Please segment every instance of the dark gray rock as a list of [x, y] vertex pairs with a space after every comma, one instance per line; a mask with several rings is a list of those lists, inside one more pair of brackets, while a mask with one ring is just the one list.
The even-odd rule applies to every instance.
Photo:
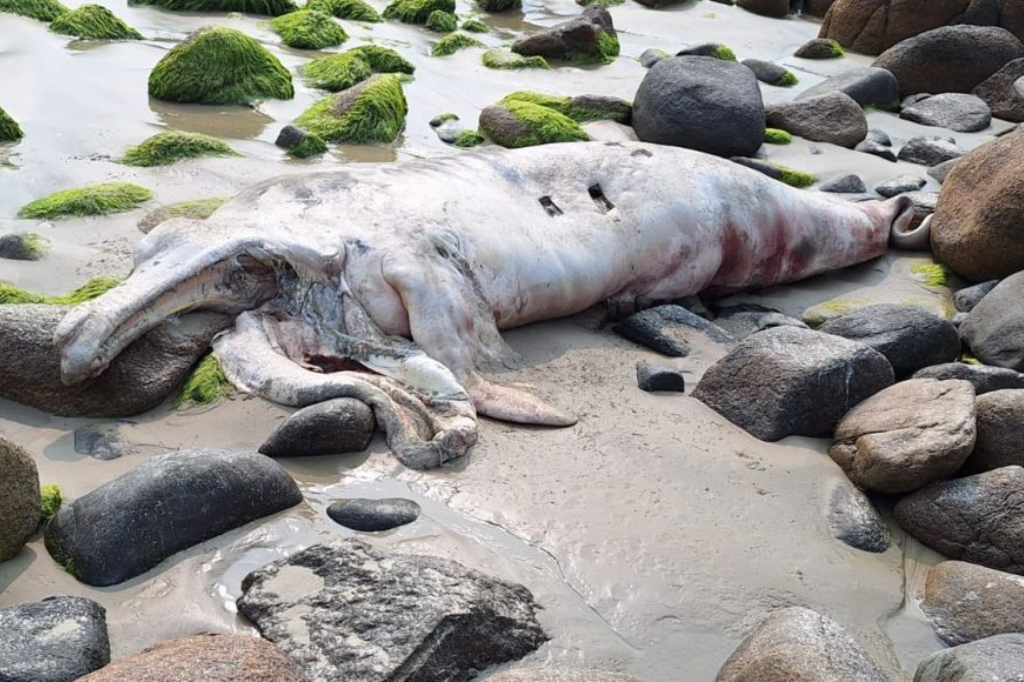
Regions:
[[[898, 84], [893, 74], [885, 69], [874, 67], [866, 67], [853, 69], [831, 77], [799, 94], [797, 99], [805, 99], [833, 92], [841, 92], [849, 96], [861, 106], [870, 106], [886, 110], [894, 108], [900, 101]], [[882, 144], [888, 143], [877, 140]]]
[[790, 72], [786, 67], [767, 61], [756, 59], [745, 59], [741, 63], [753, 71], [758, 80], [770, 85], [783, 85], [782, 81], [785, 79]]
[[604, 56], [601, 45], [602, 35], [617, 39], [611, 15], [605, 7], [594, 5], [586, 8], [581, 15], [547, 29], [517, 39], [510, 48], [512, 52], [525, 56], [540, 56], [545, 58], [562, 60], [589, 59], [603, 62]]
[[976, 364], [971, 364], [955, 362], [931, 366], [914, 373], [913, 378], [928, 378], [941, 380], [958, 379], [968, 381], [974, 386], [976, 395], [1004, 389], [1024, 389], [1024, 375], [1013, 370]]
[[742, 8], [759, 15], [776, 18], [783, 18], [787, 16], [790, 10], [790, 0], [736, 0], [736, 4]]
[[421, 509], [419, 504], [414, 501], [402, 498], [369, 499], [359, 498], [333, 502], [327, 509], [328, 516], [337, 523], [353, 530], [368, 532], [385, 531], [414, 522], [419, 516]]
[[676, 52], [676, 56], [700, 56], [713, 57], [722, 47], [727, 47], [719, 43], [709, 42], [683, 48]]
[[643, 67], [648, 69], [661, 60], [673, 56], [665, 50], [658, 48], [649, 48], [643, 51], [638, 59], [638, 60]]
[[808, 327], [803, 321], [788, 316], [778, 311], [753, 304], [741, 304], [715, 308], [715, 324], [733, 337], [738, 340], [767, 329], [779, 327], [790, 326], [807, 329]]
[[260, 454], [222, 450], [183, 450], [150, 459], [82, 497], [64, 505], [47, 526], [45, 533], [46, 547], [55, 560], [85, 583], [96, 586], [114, 585], [141, 574], [177, 552], [250, 522], [300, 503], [303, 498], [293, 479], [273, 460]]
[[973, 452], [963, 467], [965, 473], [978, 473], [1013, 465], [1024, 466], [1024, 389], [1005, 389], [989, 392], [978, 397], [976, 403], [977, 440]]
[[975, 357], [985, 364], [1024, 372], [1024, 309], [1020, 304], [1024, 295], [1024, 272], [1019, 272], [1004, 279], [977, 303], [960, 329], [960, 335]]
[[886, 132], [879, 129], [869, 129], [869, 130], [866, 140], [873, 142], [886, 147], [892, 146], [892, 141], [890, 137]]
[[965, 322], [968, 314], [966, 313], [958, 312], [953, 315], [950, 321], [953, 325], [955, 327], [959, 330], [960, 326]]
[[819, 190], [823, 192], [838, 193], [863, 193], [867, 191], [866, 185], [860, 176], [851, 173], [834, 178], [823, 183], [819, 186]]
[[73, 436], [74, 448], [77, 453], [86, 455], [99, 460], [107, 460], [116, 459], [126, 455], [136, 454], [137, 450], [125, 435], [125, 431], [133, 427], [134, 423], [123, 421], [112, 421], [87, 424], [75, 429]]
[[864, 650], [841, 625], [826, 616], [802, 607], [790, 607], [774, 611], [744, 640], [718, 673], [716, 682], [833, 682], [841, 680], [864, 682], [890, 682], [888, 678]]
[[670, 357], [685, 357], [690, 351], [689, 342], [698, 335], [706, 336], [716, 343], [730, 343], [733, 339], [729, 334], [704, 318], [678, 305], [666, 304], [635, 313], [613, 326], [613, 331], [620, 336], [635, 343]]
[[638, 88], [633, 105], [633, 127], [641, 141], [689, 148], [725, 157], [754, 155], [764, 142], [765, 111], [757, 79], [749, 69], [738, 63], [707, 57], [672, 57], [657, 62], [648, 72]]
[[685, 392], [685, 381], [681, 372], [671, 367], [653, 364], [641, 360], [636, 366], [638, 387], [643, 390], [650, 392], [654, 391]]
[[820, 60], [840, 57], [843, 54], [837, 50], [837, 42], [827, 39], [817, 38], [811, 40], [804, 44], [795, 51], [794, 56], [799, 58]]
[[920, 663], [914, 678], [914, 682], [1021, 682], [1024, 678], [1024, 634], [1003, 634], [937, 652]]
[[888, 359], [897, 377], [907, 376], [921, 368], [954, 360], [960, 355], [960, 344], [956, 329], [949, 322], [918, 306], [894, 304], [877, 304], [865, 307], [824, 323], [819, 331], [857, 341], [877, 350]]
[[957, 311], [967, 313], [974, 309], [979, 302], [998, 285], [1000, 280], [991, 280], [989, 281], [966, 287], [957, 291], [953, 296], [953, 302]]
[[1024, 57], [1009, 62], [995, 74], [974, 88], [973, 94], [979, 97], [986, 102], [995, 117], [1012, 122], [1024, 122], [1024, 95], [1019, 94], [1014, 88], [1014, 84], [1024, 77]]
[[1024, 468], [1011, 466], [946, 482], [935, 483], [903, 498], [895, 505], [895, 516], [901, 527], [924, 544], [952, 559], [958, 559], [1017, 574], [1024, 573]]
[[286, 125], [280, 132], [275, 141], [275, 145], [281, 148], [288, 150], [302, 143], [309, 137], [309, 133], [293, 125]]
[[41, 510], [40, 484], [36, 465], [30, 454], [13, 442], [0, 435], [0, 563], [16, 555], [39, 526]]
[[858, 403], [893, 383], [892, 367], [882, 354], [862, 344], [806, 329], [779, 327], [749, 336], [706, 371], [692, 395], [734, 423], [762, 440], [774, 441], [790, 435], [830, 437], [840, 418]]
[[850, 546], [867, 552], [880, 553], [887, 551], [891, 542], [889, 531], [881, 517], [866, 495], [848, 482], [844, 482], [837, 485], [832, 492], [829, 504], [828, 521], [833, 537]]
[[959, 157], [957, 157], [940, 163], [927, 169], [927, 174], [935, 179], [941, 184], [944, 182], [948, 174], [959, 161]]
[[0, 397], [24, 404], [55, 415], [110, 418], [131, 416], [150, 410], [164, 401], [180, 384], [196, 360], [208, 349], [214, 335], [233, 324], [232, 318], [214, 313], [190, 313], [175, 321], [165, 322], [146, 334], [123, 351], [100, 376], [71, 387], [65, 386], [60, 378], [60, 355], [53, 341], [54, 329], [69, 308], [49, 305], [0, 305]]
[[890, 198], [901, 194], [918, 190], [926, 184], [926, 179], [919, 176], [905, 174], [888, 180], [875, 187], [875, 191], [883, 197]]
[[833, 92], [827, 94], [780, 104], [769, 105], [765, 107], [766, 118], [768, 127], [780, 128], [811, 141], [832, 143], [849, 148], [853, 148], [864, 140], [868, 131], [867, 121], [861, 107], [849, 96], [841, 92]]
[[901, 118], [925, 125], [944, 128], [958, 132], [977, 132], [987, 128], [991, 125], [992, 113], [990, 107], [981, 99], [973, 95], [958, 93], [946, 93], [933, 96], [911, 106], [902, 108], [900, 114]]
[[931, 167], [962, 156], [967, 152], [954, 143], [944, 138], [932, 136], [919, 136], [907, 141], [899, 151], [898, 160]]
[[939, 636], [952, 646], [1006, 633], [1024, 633], [1024, 577], [960, 561], [945, 561], [930, 570], [926, 581], [924, 598], [921, 605]]
[[0, 237], [0, 259], [6, 259], [24, 261], [34, 261], [39, 260], [44, 256], [47, 249], [47, 243], [37, 234], [7, 234]]
[[73, 596], [55, 596], [33, 603], [27, 603], [0, 609], [0, 680], [7, 682], [69, 682], [100, 668], [111, 660], [104, 608], [92, 600]]
[[357, 540], [347, 540], [324, 545], [316, 545], [252, 572], [243, 581], [238, 610], [255, 624], [261, 633], [299, 663], [312, 679], [379, 681], [394, 679], [467, 681], [487, 666], [521, 658], [548, 640], [534, 617], [538, 607], [527, 588], [486, 576], [447, 559], [382, 553]]
[[897, 162], [897, 157], [890, 147], [871, 140], [865, 140], [859, 143], [853, 148], [857, 151], [873, 155], [887, 160], [893, 162]]
[[1024, 77], [1023, 77], [1016, 80], [1013, 85], [1014, 92], [1020, 97], [1024, 97]]
[[259, 448], [259, 453], [273, 457], [300, 457], [361, 452], [369, 446], [376, 429], [376, 421], [370, 408], [361, 401], [351, 398], [339, 398], [320, 403], [298, 410], [287, 418]]

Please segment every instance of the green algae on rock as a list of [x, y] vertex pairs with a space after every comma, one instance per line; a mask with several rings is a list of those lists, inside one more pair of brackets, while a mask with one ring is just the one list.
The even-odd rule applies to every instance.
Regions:
[[431, 13], [438, 10], [454, 14], [456, 6], [455, 0], [394, 0], [384, 10], [383, 17], [387, 19], [395, 19], [404, 23], [417, 24], [425, 24]]
[[124, 279], [111, 276], [100, 276], [92, 279], [70, 293], [58, 296], [47, 296], [27, 291], [11, 285], [0, 283], [0, 304], [8, 305], [15, 304], [34, 304], [75, 305], [96, 298], [121, 283]]
[[790, 144], [792, 141], [792, 135], [788, 132], [784, 130], [775, 128], [766, 128], [764, 136], [764, 140], [767, 144], [784, 145]]
[[311, 61], [301, 67], [301, 72], [308, 84], [312, 87], [333, 92], [338, 92], [349, 88], [371, 77], [373, 73], [371, 66], [359, 55], [351, 51], [343, 53], [326, 56]]
[[235, 29], [220, 27], [207, 27], [194, 32], [187, 40], [174, 48], [157, 63], [149, 77], [149, 94], [157, 99], [172, 102], [217, 105], [247, 105], [263, 99], [291, 99], [294, 95], [291, 75], [274, 55], [252, 38]]
[[481, 131], [495, 143], [507, 148], [519, 148], [560, 142], [585, 141], [591, 139], [576, 121], [555, 110], [527, 101], [512, 100], [496, 105], [487, 106], [481, 113], [479, 121]]
[[778, 169], [781, 173], [780, 180], [786, 184], [796, 188], [803, 188], [811, 186], [817, 181], [817, 177], [809, 172], [799, 171], [777, 163], [771, 163], [771, 165]]
[[234, 12], [270, 16], [279, 16], [299, 9], [292, 0], [129, 0], [129, 5], [154, 5], [171, 11], [194, 12], [208, 12], [227, 13]]
[[468, 19], [462, 23], [461, 30], [473, 33], [488, 33], [489, 29], [487, 25], [481, 21], [476, 19]]
[[919, 263], [911, 267], [911, 273], [922, 278], [924, 285], [931, 287], [942, 287], [947, 286], [950, 274], [949, 270], [945, 265], [937, 263]]
[[176, 131], [167, 131], [153, 136], [141, 143], [128, 149], [119, 161], [126, 165], [147, 167], [173, 164], [180, 160], [205, 156], [240, 156], [231, 147], [221, 140], [205, 134]]
[[542, 69], [550, 69], [549, 65], [546, 59], [538, 56], [530, 57], [524, 57], [502, 49], [490, 49], [483, 54], [482, 61], [485, 67], [493, 69], [505, 70], [535, 68]]
[[522, 0], [476, 0], [478, 7], [482, 10], [491, 13], [497, 13], [522, 8]]
[[453, 144], [457, 147], [464, 148], [469, 148], [477, 146], [485, 142], [485, 137], [476, 131], [466, 130], [458, 134]]
[[23, 16], [45, 22], [51, 22], [69, 11], [67, 7], [56, 0], [0, 0], [0, 13], [9, 13]]
[[271, 29], [281, 37], [284, 44], [294, 48], [316, 50], [339, 45], [348, 40], [348, 35], [340, 25], [336, 23], [330, 14], [315, 10], [304, 9], [277, 17], [269, 22]]
[[3, 235], [0, 239], [0, 258], [5, 259], [25, 261], [37, 261], [42, 259], [49, 250], [49, 243], [37, 233], [28, 232]]
[[369, 64], [374, 73], [400, 73], [411, 75], [415, 72], [415, 66], [393, 49], [374, 45], [365, 45], [348, 50], [345, 54], [354, 54], [358, 56]]
[[215, 357], [211, 354], [206, 354], [194, 367], [185, 380], [175, 400], [175, 407], [202, 405], [210, 405], [231, 392], [232, 387]]
[[631, 120], [632, 106], [628, 101], [610, 97], [586, 95], [575, 97], [550, 95], [531, 91], [516, 91], [504, 97], [499, 103], [504, 104], [514, 101], [527, 102], [552, 109], [578, 122], [608, 120], [626, 124]]
[[625, 4], [626, 0], [576, 0], [576, 4], [583, 7], [587, 7], [593, 5], [608, 7], [616, 6]]
[[33, 219], [55, 219], [59, 218], [104, 215], [131, 210], [153, 197], [151, 190], [126, 182], [108, 182], [61, 191], [29, 203], [19, 211], [18, 217]]
[[7, 142], [18, 141], [24, 137], [24, 132], [16, 121], [0, 107], [0, 143]]
[[289, 156], [296, 158], [304, 159], [327, 152], [328, 148], [327, 143], [317, 135], [309, 133], [304, 137], [302, 141], [288, 149], [286, 152]]
[[54, 516], [59, 510], [63, 501], [61, 490], [56, 484], [47, 484], [42, 486], [40, 490], [41, 500], [41, 513], [40, 524], [44, 523]]
[[222, 205], [228, 201], [230, 197], [213, 197], [209, 198], [185, 201], [162, 207], [146, 215], [138, 222], [137, 226], [142, 233], [147, 233], [161, 223], [174, 218], [185, 218], [195, 220], [205, 220]]
[[439, 33], [450, 33], [455, 31], [458, 26], [457, 16], [453, 13], [441, 10], [435, 10], [428, 16], [425, 26], [429, 30]]
[[364, 0], [311, 0], [305, 5], [305, 9], [320, 11], [342, 19], [372, 23], [382, 22], [382, 18], [376, 10]]
[[444, 56], [448, 56], [460, 50], [468, 48], [485, 48], [484, 44], [472, 37], [461, 33], [451, 33], [442, 38], [432, 49], [431, 54], [436, 57]]
[[783, 87], [791, 87], [799, 83], [799, 79], [793, 71], [787, 69], [785, 72], [775, 84], [776, 86]]
[[402, 130], [409, 109], [398, 76], [389, 74], [375, 76], [355, 86], [319, 102], [308, 109], [296, 119], [295, 124], [302, 129], [326, 141], [356, 143], [379, 142], [393, 142]]
[[59, 34], [72, 36], [82, 39], [109, 40], [140, 40], [144, 37], [137, 31], [129, 26], [105, 7], [93, 4], [88, 4], [60, 16], [51, 23], [50, 30]]

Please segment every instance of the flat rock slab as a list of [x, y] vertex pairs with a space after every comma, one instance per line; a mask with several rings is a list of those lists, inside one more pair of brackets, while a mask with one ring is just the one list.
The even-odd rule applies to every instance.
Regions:
[[875, 191], [883, 197], [888, 198], [914, 191], [921, 189], [927, 182], [925, 178], [913, 175], [905, 174], [885, 181], [875, 187]]
[[960, 561], [946, 561], [929, 570], [922, 607], [940, 637], [952, 646], [1004, 633], [1024, 632], [1024, 577]]
[[376, 429], [376, 421], [371, 409], [361, 401], [351, 398], [339, 398], [320, 403], [298, 410], [286, 419], [259, 448], [259, 453], [273, 457], [293, 457], [316, 456], [361, 452], [369, 446]]
[[730, 343], [733, 339], [728, 333], [707, 320], [681, 306], [668, 304], [648, 309], [632, 315], [613, 326], [613, 331], [620, 336], [640, 345], [670, 357], [684, 357], [690, 353], [690, 344], [697, 335], [706, 336], [716, 343]]
[[188, 450], [170, 453], [149, 460], [84, 496], [64, 505], [45, 530], [46, 547], [55, 560], [83, 582], [96, 586], [114, 585], [141, 574], [177, 552], [255, 520], [293, 506], [303, 500], [296, 484], [283, 468], [270, 458], [258, 454], [225, 450]]
[[920, 663], [914, 678], [914, 682], [1018, 682], [1023, 679], [1020, 671], [1024, 671], [1024, 634], [1004, 634], [937, 652]]
[[182, 639], [163, 642], [127, 659], [121, 659], [79, 680], [79, 682], [304, 682], [305, 678], [298, 666], [274, 645], [258, 637], [237, 635], [201, 635]]
[[30, 454], [18, 445], [0, 435], [0, 562], [5, 561], [18, 553], [39, 526], [41, 510], [40, 484], [36, 465]]
[[977, 132], [988, 128], [991, 123], [992, 115], [990, 107], [981, 99], [973, 95], [958, 93], [945, 93], [929, 97], [901, 110], [900, 117], [924, 125], [944, 128], [958, 132]]
[[954, 362], [927, 367], [915, 373], [912, 378], [927, 378], [939, 380], [958, 379], [968, 381], [974, 386], [976, 395], [980, 395], [993, 391], [1007, 389], [1024, 389], [1024, 374], [1008, 369], [983, 365]]
[[341, 525], [354, 530], [368, 532], [385, 531], [414, 522], [419, 516], [421, 509], [419, 504], [411, 500], [400, 498], [372, 499], [360, 498], [333, 502], [327, 509], [327, 513], [330, 518]]
[[310, 680], [358, 680], [368, 682], [399, 679], [463, 681], [472, 679], [476, 672], [491, 665], [523, 657], [548, 640], [534, 617], [538, 607], [527, 588], [495, 579], [446, 559], [380, 553], [361, 541], [349, 540], [314, 546], [252, 572], [243, 581], [238, 611], [255, 623], [260, 632], [302, 666]]
[[0, 680], [7, 682], [69, 682], [100, 668], [110, 661], [110, 650], [104, 608], [92, 600], [70, 596], [58, 596], [31, 603], [0, 609]]

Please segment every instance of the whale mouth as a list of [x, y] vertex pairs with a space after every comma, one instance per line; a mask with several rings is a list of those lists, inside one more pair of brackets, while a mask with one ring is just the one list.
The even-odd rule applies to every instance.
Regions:
[[912, 200], [905, 196], [897, 196], [890, 200], [893, 204], [894, 217], [890, 231], [890, 244], [895, 248], [906, 250], [927, 250], [930, 246], [930, 234], [931, 216], [927, 217], [915, 227], [911, 227], [916, 216], [915, 208]]

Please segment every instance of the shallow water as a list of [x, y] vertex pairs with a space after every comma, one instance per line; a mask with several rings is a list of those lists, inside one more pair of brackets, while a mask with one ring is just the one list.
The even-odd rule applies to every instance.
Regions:
[[[920, 658], [941, 647], [917, 606], [925, 569], [940, 559], [905, 535], [884, 555], [869, 555], [831, 540], [825, 521], [826, 500], [843, 473], [823, 454], [828, 442], [794, 437], [774, 445], [752, 439], [689, 397], [650, 395], [636, 389], [634, 363], [654, 357], [579, 318], [525, 327], [506, 336], [526, 361], [509, 379], [533, 383], [538, 393], [581, 416], [575, 428], [550, 430], [483, 421], [480, 445], [454, 469], [424, 473], [405, 470], [376, 438], [368, 454], [283, 462], [303, 487], [306, 504], [183, 552], [141, 577], [114, 588], [91, 589], [57, 569], [38, 540], [0, 568], [0, 607], [62, 593], [89, 596], [107, 606], [114, 657], [125, 657], [164, 639], [202, 632], [253, 631], [235, 612], [233, 601], [248, 570], [316, 542], [351, 533], [326, 518], [328, 502], [343, 497], [410, 497], [423, 505], [423, 518], [415, 524], [369, 538], [375, 545], [454, 558], [469, 566], [527, 585], [545, 608], [539, 616], [552, 641], [517, 665], [576, 665], [628, 671], [646, 680], [710, 680], [744, 635], [773, 607], [800, 603], [843, 622], [896, 678], [910, 676]], [[647, 47], [677, 48], [712, 40], [729, 44], [740, 56], [777, 60], [797, 72], [802, 82], [796, 89], [764, 88], [766, 101], [780, 101], [836, 72], [870, 63], [866, 57], [812, 63], [789, 55], [818, 31], [812, 20], [767, 20], [718, 3], [692, 2], [658, 12], [633, 4], [611, 9], [622, 43], [622, 57], [609, 66], [514, 72], [485, 70], [475, 49], [435, 59], [428, 52], [438, 37], [414, 26], [344, 22], [352, 47], [366, 40], [393, 47], [417, 64], [416, 78], [404, 86], [410, 107], [406, 131], [394, 145], [340, 146], [319, 160], [291, 161], [273, 143], [280, 128], [320, 97], [297, 80], [295, 100], [265, 102], [256, 109], [172, 105], [149, 100], [145, 84], [152, 65], [191, 30], [209, 24], [238, 27], [260, 40], [292, 70], [316, 54], [282, 47], [260, 17], [180, 14], [101, 1], [150, 39], [139, 43], [78, 44], [29, 19], [0, 14], [0, 104], [21, 123], [28, 137], [0, 151], [18, 168], [0, 171], [0, 233], [35, 230], [53, 243], [49, 257], [36, 263], [0, 262], [0, 280], [47, 293], [64, 293], [95, 274], [127, 274], [139, 218], [155, 205], [229, 194], [266, 177], [369, 161], [389, 161], [451, 153], [427, 125], [438, 112], [456, 112], [471, 129], [481, 109], [516, 89], [631, 97], [645, 72], [634, 59]], [[35, 455], [43, 482], [59, 483], [68, 498], [78, 497], [164, 448], [257, 447], [288, 410], [238, 395], [209, 410], [177, 412], [167, 406], [132, 420], [131, 441], [148, 446], [143, 454], [102, 462], [74, 453], [71, 431], [88, 420], [56, 418], [0, 400], [0, 430]], [[873, 289], [899, 300], [922, 297], [941, 307], [944, 293], [921, 286], [909, 272], [919, 258], [893, 254], [872, 264], [743, 298], [796, 314], [825, 300]], [[28, 201], [66, 187], [113, 179], [137, 182], [157, 192], [152, 206], [117, 216], [46, 223], [16, 220], [15, 213]], [[202, 132], [225, 138], [244, 157], [183, 162], [167, 168], [131, 169], [113, 161], [128, 147], [165, 128]], [[828, 177], [858, 171], [870, 186], [895, 175], [923, 170], [827, 145], [798, 142], [767, 149], [771, 159]], [[527, 3], [524, 14], [481, 18], [496, 30], [481, 38], [490, 48], [506, 44], [522, 32], [579, 13], [573, 2]], [[940, 132], [875, 111], [868, 118], [899, 140]], [[693, 385], [720, 352], [708, 346], [674, 363]], [[983, 133], [955, 136], [965, 148], [981, 144], [1005, 123]], [[459, 0], [461, 18], [474, 14], [469, 3]]]

